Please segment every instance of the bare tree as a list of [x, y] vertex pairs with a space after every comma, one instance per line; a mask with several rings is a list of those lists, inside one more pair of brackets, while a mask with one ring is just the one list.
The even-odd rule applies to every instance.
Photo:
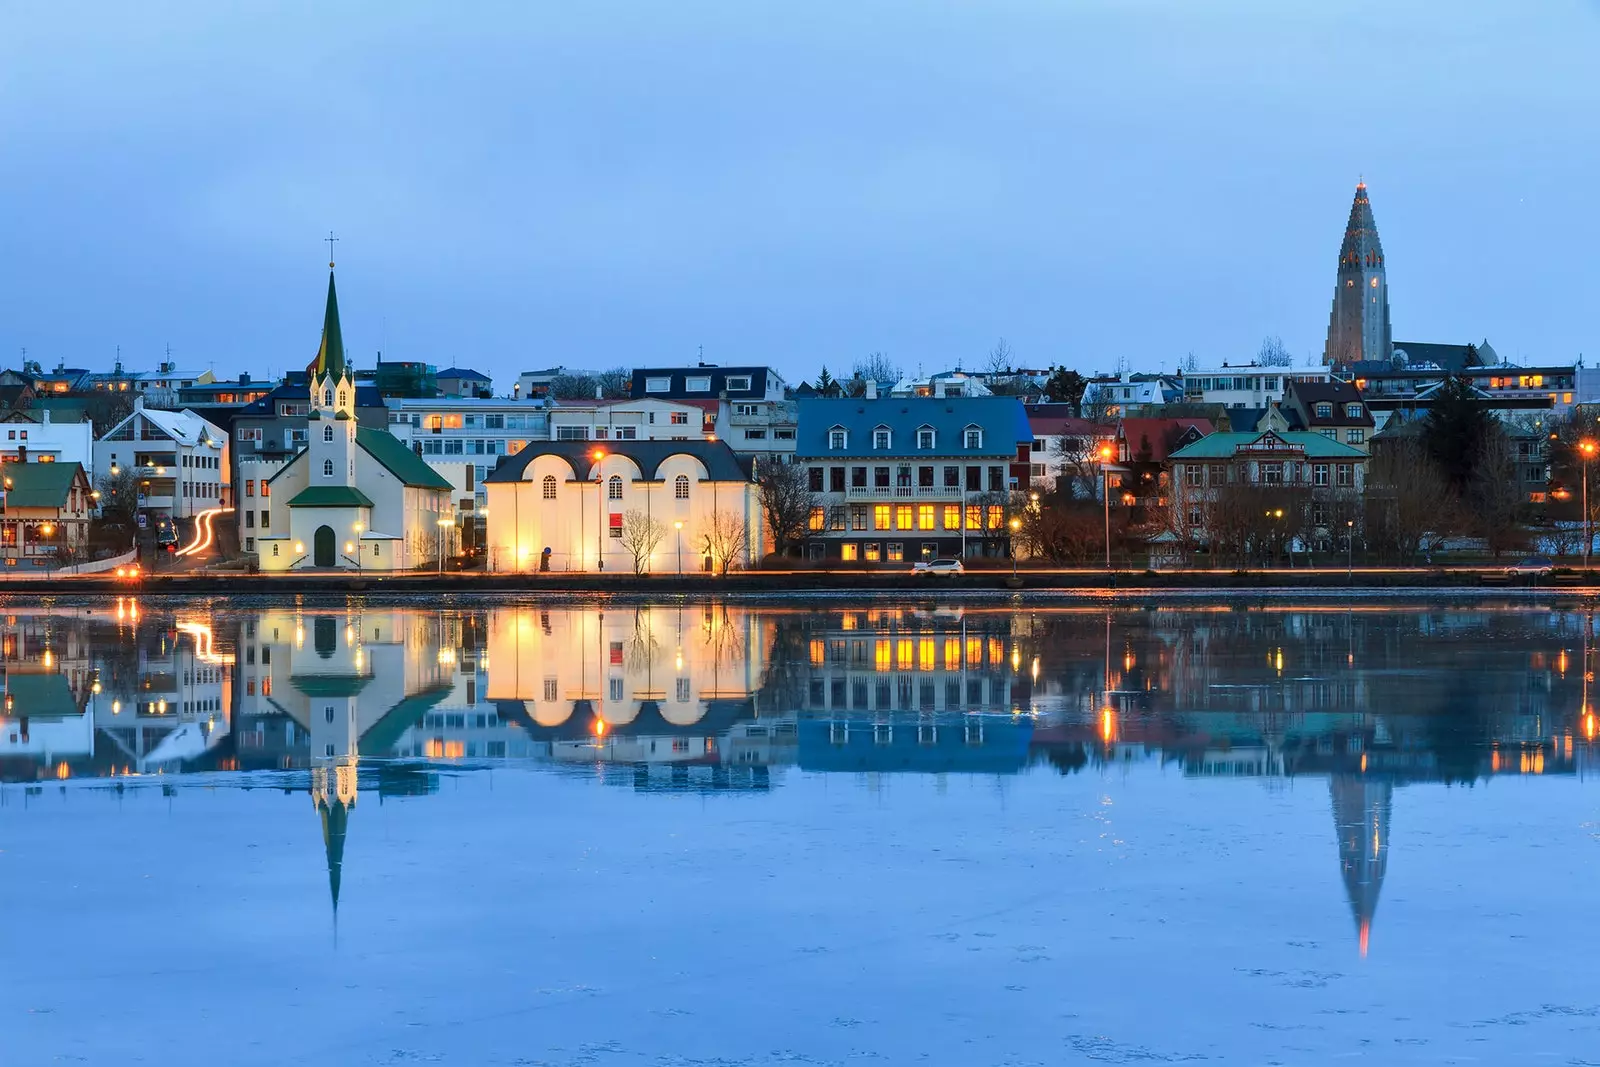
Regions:
[[1006, 339], [1002, 335], [989, 352], [986, 359], [986, 369], [989, 374], [996, 377], [1010, 374], [1014, 369], [1014, 362], [1011, 347]]
[[1455, 497], [1438, 466], [1428, 457], [1425, 442], [1420, 438], [1393, 440], [1374, 453], [1367, 475], [1365, 516], [1366, 538], [1381, 550], [1402, 562], [1412, 561], [1431, 537], [1440, 538], [1455, 525]]
[[1526, 508], [1510, 443], [1505, 433], [1497, 426], [1484, 443], [1466, 493], [1475, 526], [1496, 559], [1504, 552], [1525, 547], [1527, 534], [1523, 520]]
[[665, 536], [666, 526], [638, 509], [629, 509], [624, 513], [621, 530], [621, 539], [623, 546], [630, 554], [635, 574], [643, 574], [653, 553]]
[[632, 381], [632, 372], [627, 366], [618, 366], [595, 374], [595, 379], [604, 399], [619, 399], [628, 397], [631, 393]]
[[1109, 420], [1111, 411], [1116, 405], [1114, 392], [1109, 386], [1101, 384], [1091, 384], [1085, 389], [1080, 405], [1081, 417], [1091, 422], [1103, 423]]
[[1187, 354], [1181, 365], [1185, 373], [1192, 373], [1198, 370], [1198, 360], [1192, 349]]
[[760, 499], [772, 539], [774, 551], [781, 555], [791, 545], [805, 536], [812, 511], [818, 504], [818, 497], [810, 488], [808, 468], [802, 464], [771, 461], [760, 465], [757, 475]]
[[882, 350], [875, 350], [863, 358], [856, 361], [853, 368], [853, 377], [862, 381], [873, 381], [877, 382], [898, 381], [901, 375], [899, 367]]
[[741, 515], [725, 510], [719, 510], [711, 514], [702, 530], [702, 534], [705, 554], [711, 557], [716, 572], [725, 575], [731, 566], [738, 561], [746, 546], [748, 531], [747, 523]]
[[1256, 360], [1259, 365], [1265, 367], [1285, 367], [1293, 365], [1294, 360], [1280, 337], [1274, 335], [1264, 338], [1258, 351]]

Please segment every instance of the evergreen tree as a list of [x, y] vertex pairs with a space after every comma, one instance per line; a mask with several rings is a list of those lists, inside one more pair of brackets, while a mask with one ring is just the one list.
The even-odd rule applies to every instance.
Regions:
[[838, 391], [838, 384], [824, 365], [819, 375], [813, 386], [821, 397], [831, 397], [836, 395]]
[[1425, 424], [1424, 437], [1429, 455], [1458, 495], [1469, 485], [1484, 455], [1487, 446], [1497, 428], [1493, 417], [1480, 402], [1469, 379], [1459, 375], [1447, 379], [1436, 392]]
[[1088, 383], [1079, 372], [1056, 366], [1044, 384], [1043, 390], [1048, 400], [1055, 403], [1063, 403], [1077, 406], [1081, 401]]

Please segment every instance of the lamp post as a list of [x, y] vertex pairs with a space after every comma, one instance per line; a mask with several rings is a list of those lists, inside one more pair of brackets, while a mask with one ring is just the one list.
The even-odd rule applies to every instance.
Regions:
[[1103, 485], [1102, 490], [1104, 509], [1105, 547], [1105, 562], [1108, 573], [1112, 570], [1111, 553], [1111, 543], [1109, 519], [1109, 472], [1108, 465], [1113, 453], [1113, 447], [1108, 443], [1103, 443], [1099, 448], [1098, 452], [1101, 463], [1101, 469]]
[[1017, 536], [1021, 526], [1021, 520], [1013, 516], [1010, 521], [1011, 538], [1010, 549], [1013, 565], [1013, 578], [1017, 578]]
[[358, 574], [364, 570], [362, 536], [364, 526], [360, 521], [354, 524], [356, 555], [358, 566]]
[[1583, 558], [1584, 570], [1588, 569], [1592, 545], [1592, 533], [1590, 523], [1590, 515], [1587, 501], [1588, 497], [1588, 466], [1590, 458], [1594, 456], [1597, 447], [1594, 441], [1586, 439], [1579, 444], [1579, 449], [1582, 456], [1582, 498], [1584, 539]]
[[606, 454], [603, 449], [596, 449], [592, 454], [595, 463], [594, 472], [597, 489], [597, 570], [603, 572], [604, 568], [603, 551], [605, 532], [604, 525], [604, 488], [602, 478], [601, 464]]
[[676, 536], [677, 572], [681, 578], [682, 572], [682, 550], [681, 533], [684, 525], [682, 520], [676, 520], [674, 525]]
[[438, 559], [439, 575], [443, 575], [443, 564], [445, 549], [445, 543], [448, 528], [453, 524], [450, 518], [442, 516], [435, 523], [440, 528], [439, 537], [439, 552]]

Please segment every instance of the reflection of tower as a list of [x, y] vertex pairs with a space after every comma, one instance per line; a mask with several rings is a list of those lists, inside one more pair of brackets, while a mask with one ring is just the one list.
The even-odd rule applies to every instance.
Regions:
[[327, 860], [330, 894], [335, 915], [338, 907], [343, 857], [349, 814], [356, 804], [358, 791], [357, 758], [359, 735], [356, 714], [356, 697], [354, 693], [335, 695], [331, 693], [311, 700], [311, 752], [313, 756], [311, 796], [321, 819]]
[[1347, 896], [1358, 924], [1360, 949], [1363, 956], [1367, 953], [1371, 926], [1386, 870], [1393, 785], [1386, 780], [1375, 780], [1362, 775], [1335, 774], [1329, 780], [1342, 874]]

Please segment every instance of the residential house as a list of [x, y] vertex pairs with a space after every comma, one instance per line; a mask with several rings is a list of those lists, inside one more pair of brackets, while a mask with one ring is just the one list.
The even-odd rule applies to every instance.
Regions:
[[776, 460], [785, 463], [794, 457], [798, 425], [798, 401], [791, 399], [745, 399], [737, 400], [722, 398], [718, 403], [712, 430], [720, 432], [720, 437], [739, 454], [756, 457], [763, 461]]
[[[1365, 485], [1367, 455], [1362, 449], [1330, 439], [1319, 432], [1269, 430], [1211, 433], [1171, 452], [1171, 529], [1184, 532], [1195, 542], [1204, 543], [1216, 536], [1218, 524], [1227, 520], [1217, 510], [1240, 502], [1233, 490], [1248, 489], [1260, 491], [1273, 509], [1302, 508], [1305, 513], [1275, 516], [1288, 537], [1327, 545], [1345, 534], [1337, 526], [1356, 517]], [[1253, 517], [1256, 510], [1252, 504], [1244, 509]]]
[[1080, 414], [1095, 420], [1144, 416], [1159, 407], [1180, 401], [1184, 396], [1184, 386], [1181, 378], [1159, 374], [1125, 374], [1118, 376], [1098, 377], [1091, 380], [1083, 395]]
[[4, 489], [0, 494], [0, 552], [6, 569], [59, 567], [64, 555], [80, 553], [87, 544], [92, 488], [81, 464], [74, 462], [46, 463], [34, 462], [0, 463]]
[[715, 423], [718, 400], [705, 398], [672, 400], [653, 397], [580, 402], [567, 402], [551, 407], [548, 419], [550, 440], [571, 441], [711, 440], [715, 438]]
[[1157, 518], [1168, 505], [1168, 490], [1170, 483], [1170, 454], [1214, 432], [1216, 427], [1210, 420], [1196, 417], [1172, 418], [1123, 418], [1118, 423], [1115, 443], [1118, 468], [1110, 474], [1112, 504], [1139, 509], [1133, 521], [1142, 522]]
[[213, 371], [207, 370], [183, 369], [169, 359], [160, 362], [155, 371], [135, 371], [126, 369], [119, 358], [110, 372], [91, 372], [82, 377], [81, 388], [86, 391], [121, 392], [142, 397], [149, 408], [170, 409], [177, 407], [180, 390], [216, 380]]
[[1332, 378], [1332, 371], [1327, 366], [1265, 366], [1252, 362], [1238, 365], [1223, 364], [1221, 368], [1186, 371], [1182, 378], [1185, 403], [1219, 404], [1229, 409], [1260, 409], [1283, 400], [1290, 383], [1326, 382]]
[[1033, 436], [1022, 403], [1013, 397], [809, 399], [799, 401], [796, 461], [807, 465], [810, 488], [817, 497], [805, 549], [808, 560], [900, 564], [939, 557], [975, 555], [1004, 556], [1009, 550], [1008, 520], [1016, 493], [1028, 491]]
[[513, 387], [513, 398], [538, 399], [549, 398], [555, 379], [571, 373], [564, 368], [556, 367], [522, 372]]
[[903, 378], [892, 387], [888, 395], [898, 397], [971, 397], [992, 395], [992, 391], [981, 376], [956, 370], [939, 372], [931, 375]]
[[492, 396], [492, 380], [489, 376], [468, 368], [451, 367], [437, 372], [436, 379], [439, 395], [444, 397], [473, 398]]
[[1547, 426], [1550, 418], [1564, 416], [1574, 406], [1597, 399], [1583, 395], [1583, 369], [1573, 364], [1515, 366], [1501, 360], [1487, 341], [1479, 345], [1426, 344], [1411, 342], [1395, 343], [1392, 359], [1363, 361], [1336, 368], [1340, 376], [1357, 384], [1381, 428], [1391, 414], [1415, 415], [1427, 412], [1433, 392], [1450, 377], [1465, 376], [1482, 395], [1492, 411], [1503, 419], [1517, 419], [1537, 428]]
[[1375, 420], [1359, 389], [1353, 382], [1330, 378], [1320, 381], [1291, 381], [1286, 392], [1282, 406], [1290, 421], [1291, 428], [1312, 431], [1356, 448], [1363, 453], [1369, 452], [1369, 441], [1375, 431]]
[[[579, 441], [532, 442], [516, 455], [506, 459], [484, 480], [488, 498], [487, 535], [490, 569], [498, 571], [633, 570], [635, 548], [643, 555], [643, 570], [658, 573], [710, 570], [728, 556], [737, 567], [759, 560], [764, 553], [765, 527], [758, 489], [752, 479], [751, 460], [737, 456], [723, 441], [610, 440], [602, 444]], [[660, 538], [650, 545], [634, 540], [633, 513], [657, 524]]]
[[232, 506], [229, 441], [224, 431], [193, 412], [147, 409], [143, 394], [135, 396], [134, 410], [94, 444], [94, 468], [99, 474], [116, 477], [126, 468], [138, 482], [141, 526], [176, 536], [177, 527], [204, 510]]
[[729, 400], [782, 400], [786, 394], [784, 379], [773, 369], [760, 366], [724, 367], [699, 362], [695, 367], [637, 369], [633, 372], [630, 396], [634, 399], [652, 398], [664, 400], [698, 400], [715, 401], [725, 394]]
[[79, 463], [93, 484], [95, 477], [92, 424], [81, 419], [74, 421], [56, 421], [49, 409], [15, 411], [0, 417], [0, 462]]
[[1103, 489], [1101, 446], [1111, 447], [1113, 459], [1116, 454], [1116, 432], [1113, 426], [1088, 421], [1077, 417], [1075, 404], [1052, 404], [1027, 405], [1026, 411], [1033, 438], [1030, 449], [1030, 489], [1043, 493], [1054, 492], [1059, 485], [1074, 497], [1085, 499], [1100, 499]]

